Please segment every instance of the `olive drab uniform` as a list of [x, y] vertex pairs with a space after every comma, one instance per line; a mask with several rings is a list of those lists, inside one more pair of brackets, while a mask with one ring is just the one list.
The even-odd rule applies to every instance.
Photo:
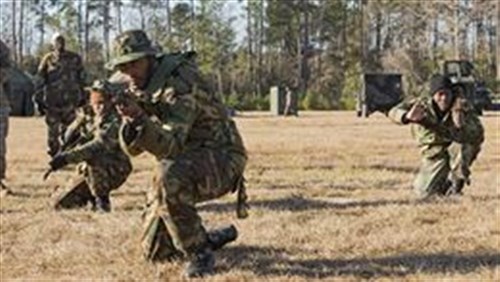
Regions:
[[239, 199], [244, 201], [243, 174], [247, 159], [246, 151], [235, 124], [227, 115], [224, 107], [202, 79], [195, 65], [186, 54], [164, 54], [157, 57], [153, 73], [146, 87], [142, 90], [134, 93], [139, 104], [146, 111], [147, 116], [129, 123], [121, 124], [120, 141], [122, 146], [130, 155], [135, 156], [145, 151], [155, 156], [157, 161], [153, 189], [148, 197], [148, 210], [145, 216], [144, 231], [142, 242], [146, 258], [155, 261], [166, 259], [173, 253], [180, 251], [185, 254], [190, 255], [207, 245], [207, 233], [196, 210], [197, 203], [220, 197], [225, 194], [238, 190]]
[[[67, 164], [75, 164], [82, 163], [78, 171], [83, 175], [86, 185], [77, 182], [70, 193], [76, 194], [60, 200], [60, 207], [71, 207], [86, 203], [86, 200], [81, 203], [70, 202], [85, 200], [86, 195], [91, 195], [92, 198], [88, 200], [108, 198], [111, 191], [117, 189], [126, 181], [132, 170], [132, 165], [128, 156], [124, 153], [119, 144], [118, 135], [121, 119], [114, 108], [110, 108], [101, 115], [96, 116], [82, 110], [74, 121], [68, 128], [66, 136], [66, 141], [80, 144], [67, 151], [62, 153], [65, 159]], [[71, 138], [70, 135], [77, 136], [79, 138]], [[75, 195], [80, 197], [75, 199]], [[76, 141], [68, 141], [72, 139]]]
[[10, 66], [9, 50], [2, 40], [0, 43], [0, 181], [1, 189], [4, 189], [3, 179], [5, 178], [6, 166], [6, 140], [8, 133], [9, 122], [10, 104], [8, 98], [7, 91], [9, 91], [9, 72], [8, 70]]
[[425, 107], [425, 117], [423, 121], [418, 124], [412, 124], [412, 132], [419, 144], [422, 156], [420, 168], [419, 172], [414, 181], [413, 186], [417, 193], [423, 198], [433, 195], [444, 195], [453, 181], [463, 181], [468, 184], [470, 181], [470, 167], [480, 151], [481, 145], [484, 140], [484, 129], [477, 115], [471, 106], [469, 105], [463, 109], [464, 119], [463, 125], [459, 128], [456, 127], [452, 119], [452, 113], [449, 111], [441, 116], [435, 106], [431, 97], [425, 97], [408, 102], [404, 102], [396, 106], [389, 111], [389, 117], [398, 124], [404, 124], [404, 116], [415, 103], [419, 103]]
[[81, 59], [78, 54], [65, 50], [61, 52], [57, 51], [53, 51], [44, 56], [38, 68], [38, 76], [42, 81], [43, 89], [38, 90], [35, 95], [35, 101], [40, 109], [45, 112], [45, 120], [48, 127], [48, 153], [52, 156], [59, 152], [61, 143], [61, 136], [64, 132], [66, 127], [75, 119], [75, 109], [81, 102], [83, 98], [84, 71]]

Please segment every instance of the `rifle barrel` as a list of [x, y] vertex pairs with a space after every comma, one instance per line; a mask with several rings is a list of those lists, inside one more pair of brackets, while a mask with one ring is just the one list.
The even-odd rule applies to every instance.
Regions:
[[44, 173], [43, 178], [44, 181], [48, 178], [53, 171], [51, 167], [50, 169], [49, 169]]

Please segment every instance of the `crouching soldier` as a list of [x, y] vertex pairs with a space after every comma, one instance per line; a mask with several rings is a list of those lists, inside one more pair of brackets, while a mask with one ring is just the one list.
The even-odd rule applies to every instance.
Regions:
[[432, 196], [439, 196], [460, 195], [465, 184], [470, 184], [470, 167], [480, 151], [480, 147], [484, 140], [484, 129], [472, 106], [462, 97], [452, 90], [451, 81], [446, 76], [436, 75], [432, 79], [430, 85], [430, 92], [431, 96], [415, 100], [409, 103], [404, 102], [396, 106], [389, 111], [389, 117], [398, 124], [413, 124], [413, 135], [418, 141], [422, 156], [420, 170], [413, 183], [414, 188], [421, 198], [426, 199]]
[[[111, 191], [120, 187], [131, 173], [132, 167], [130, 160], [126, 154], [121, 150], [118, 139], [118, 132], [120, 127], [121, 119], [114, 108], [111, 97], [118, 86], [105, 81], [96, 81], [90, 89], [90, 102], [93, 116], [83, 115], [76, 120], [68, 129], [72, 131], [78, 130], [78, 134], [65, 134], [79, 137], [65, 137], [73, 140], [78, 139], [83, 140], [74, 148], [56, 155], [49, 164], [53, 172], [70, 164], [84, 163], [82, 171], [84, 180], [75, 185], [72, 190], [58, 201], [55, 208], [69, 208], [86, 204], [91, 202], [95, 211], [109, 212], [111, 208], [109, 195]], [[65, 142], [74, 142], [69, 139]]]
[[243, 173], [247, 158], [243, 142], [233, 120], [228, 117], [224, 107], [199, 72], [191, 54], [163, 54], [154, 49], [147, 35], [141, 30], [123, 32], [115, 40], [115, 56], [108, 66], [130, 78], [130, 93], [132, 98], [116, 106], [124, 121], [120, 134], [120, 144], [132, 156], [145, 152], [155, 156], [157, 169], [150, 199], [150, 206], [145, 221], [143, 243], [146, 259], [157, 262], [174, 258], [176, 253], [182, 253], [189, 261], [186, 267], [186, 276], [193, 277], [203, 276], [213, 273], [215, 261], [214, 251], [235, 237], [222, 232], [219, 236], [214, 236], [204, 228], [196, 207], [197, 203], [219, 198], [226, 194], [237, 191], [239, 216], [243, 218], [246, 214], [244, 200], [246, 196], [243, 183]]

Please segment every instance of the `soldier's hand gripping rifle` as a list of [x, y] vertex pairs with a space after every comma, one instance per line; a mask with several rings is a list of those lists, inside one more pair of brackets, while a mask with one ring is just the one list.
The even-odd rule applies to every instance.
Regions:
[[77, 129], [66, 132], [63, 144], [62, 144], [60, 152], [51, 159], [49, 163], [50, 168], [45, 172], [43, 176], [43, 180], [45, 180], [49, 177], [51, 173], [56, 171], [62, 168], [68, 164], [66, 160], [66, 154], [65, 152], [75, 147], [79, 144], [85, 139], [77, 128]]
[[46, 180], [52, 172], [56, 171], [62, 168], [68, 164], [68, 163], [66, 159], [66, 155], [63, 151], [62, 153], [59, 153], [54, 156], [49, 163], [50, 168], [44, 173], [43, 180]]

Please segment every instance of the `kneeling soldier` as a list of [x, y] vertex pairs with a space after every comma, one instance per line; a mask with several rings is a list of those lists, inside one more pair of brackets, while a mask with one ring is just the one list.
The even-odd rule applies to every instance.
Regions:
[[[73, 203], [77, 205], [91, 201], [95, 210], [109, 212], [111, 208], [109, 196], [111, 191], [120, 187], [132, 171], [132, 166], [129, 157], [121, 150], [118, 139], [118, 132], [120, 127], [121, 119], [114, 108], [111, 98], [117, 86], [105, 81], [96, 81], [90, 89], [90, 100], [93, 116], [83, 115], [76, 120], [68, 129], [73, 131], [78, 130], [78, 136], [84, 141], [82, 145], [56, 155], [49, 163], [52, 171], [60, 169], [69, 164], [86, 163], [82, 171], [85, 181], [77, 186], [80, 195], [79, 199], [80, 203]], [[57, 207], [71, 207], [71, 203], [59, 202]]]
[[422, 159], [420, 170], [413, 185], [418, 194], [424, 199], [434, 195], [441, 196], [460, 195], [465, 184], [470, 184], [470, 167], [480, 151], [480, 147], [484, 140], [484, 129], [473, 107], [462, 97], [452, 90], [451, 81], [446, 76], [436, 75], [431, 79], [430, 90], [431, 96], [416, 100], [409, 103], [403, 102], [390, 110], [389, 117], [397, 123], [403, 124], [414, 123], [413, 133], [417, 140], [421, 149]]

